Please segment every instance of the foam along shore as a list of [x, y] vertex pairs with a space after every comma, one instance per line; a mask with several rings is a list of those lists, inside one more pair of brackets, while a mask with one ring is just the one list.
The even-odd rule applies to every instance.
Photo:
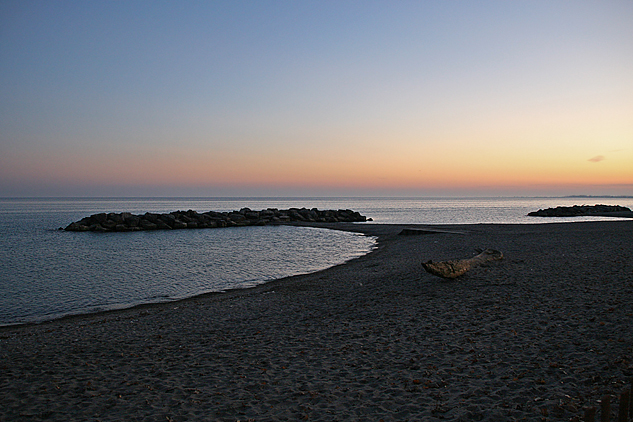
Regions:
[[295, 222], [320, 222], [324, 223], [343, 222], [364, 222], [369, 220], [357, 211], [347, 210], [324, 210], [301, 208], [292, 208], [285, 210], [281, 210], [274, 208], [258, 211], [254, 211], [249, 208], [243, 208], [238, 211], [224, 212], [211, 211], [200, 213], [194, 210], [182, 211], [160, 214], [147, 212], [141, 215], [135, 215], [127, 212], [119, 213], [98, 213], [69, 224], [64, 230], [71, 231], [122, 232], [148, 230], [160, 230], [210, 228], [279, 224]]
[[598, 204], [593, 206], [583, 205], [575, 205], [570, 207], [560, 206], [554, 208], [540, 209], [536, 211], [528, 213], [528, 216], [541, 217], [564, 217], [587, 216], [613, 217], [624, 218], [633, 218], [633, 212], [627, 207], [615, 205], [606, 205]]
[[[278, 280], [253, 288], [98, 314], [71, 317], [42, 324], [0, 328], [0, 420], [212, 420], [216, 421], [341, 420], [534, 420], [565, 421], [582, 419], [584, 407], [595, 406], [605, 395], [622, 393], [633, 373], [633, 224], [631, 220], [517, 225], [486, 225], [434, 226], [327, 223], [321, 225], [378, 236], [378, 248], [367, 255], [321, 272]], [[424, 272], [420, 263], [430, 260], [442, 261], [475, 255], [478, 248], [502, 250], [505, 259], [477, 267], [451, 282]], [[420, 231], [418, 236], [399, 235], [404, 228]]]

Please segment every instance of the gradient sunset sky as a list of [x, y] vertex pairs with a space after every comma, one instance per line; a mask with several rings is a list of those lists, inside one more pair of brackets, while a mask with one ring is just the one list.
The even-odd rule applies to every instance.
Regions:
[[0, 1], [0, 196], [404, 196], [633, 195], [633, 1], [536, 1], [51, 1]]

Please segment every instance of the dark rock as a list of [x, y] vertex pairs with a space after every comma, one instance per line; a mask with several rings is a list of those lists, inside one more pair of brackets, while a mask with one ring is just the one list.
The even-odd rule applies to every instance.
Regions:
[[111, 220], [116, 223], [120, 223], [124, 220], [123, 219], [121, 214], [109, 213], [107, 216], [108, 220]]
[[113, 230], [115, 227], [117, 223], [112, 220], [108, 219], [109, 220], [105, 220], [102, 224], [103, 227], [109, 229], [109, 230]]
[[143, 229], [144, 230], [154, 230], [159, 228], [159, 226], [157, 224], [150, 221], [146, 219], [142, 219], [141, 221], [140, 219], [139, 227]]
[[228, 216], [229, 220], [233, 221], [234, 222], [240, 222], [246, 219], [245, 215], [242, 214], [238, 212], [231, 212], [233, 213], [229, 213]]
[[177, 216], [177, 220], [179, 220], [183, 222], [188, 224], [194, 222], [194, 220], [187, 215], [185, 214], [181, 214]]
[[77, 222], [73, 222], [63, 229], [67, 231], [124, 232], [146, 230], [159, 230], [227, 227], [278, 224], [294, 222], [363, 222], [368, 220], [359, 213], [351, 210], [327, 210], [321, 211], [315, 208], [291, 208], [287, 210], [280, 210], [273, 208], [260, 211], [254, 211], [248, 208], [243, 208], [239, 211], [225, 212], [218, 212], [210, 211], [203, 213], [199, 213], [193, 210], [183, 211], [176, 211], [165, 214], [146, 213], [142, 215], [135, 215], [128, 212], [120, 213], [101, 213], [92, 215]]
[[97, 223], [101, 224], [107, 220], [107, 215], [104, 213], [100, 213], [98, 214], [93, 214], [95, 215], [91, 216], [91, 219], [95, 220]]
[[162, 230], [171, 230], [172, 228], [171, 226], [167, 225], [164, 221], [160, 220], [156, 221], [157, 229]]
[[160, 220], [171, 227], [176, 219], [176, 217], [172, 214], [163, 214], [159, 216]]
[[81, 222], [73, 222], [66, 227], [65, 230], [70, 231], [89, 231], [89, 227], [80, 223]]
[[173, 226], [172, 224], [173, 229], [184, 229], [188, 227], [188, 224], [184, 222], [177, 219], [175, 221], [174, 219]]
[[563, 217], [586, 216], [601, 216], [624, 217], [633, 217], [633, 213], [629, 208], [621, 206], [603, 205], [600, 204], [591, 206], [583, 205], [575, 205], [571, 207], [559, 206], [559, 207], [543, 209], [528, 213], [528, 216], [541, 217]]
[[158, 214], [148, 213], [150, 212], [146, 213], [145, 212], [144, 216], [146, 220], [156, 224], [159, 218], [159, 216]]
[[89, 227], [90, 231], [101, 232], [108, 232], [111, 231], [107, 229], [102, 226], [103, 225], [97, 224], [95, 224]]
[[250, 220], [258, 220], [260, 215], [258, 212], [249, 211], [244, 214], [245, 217]]

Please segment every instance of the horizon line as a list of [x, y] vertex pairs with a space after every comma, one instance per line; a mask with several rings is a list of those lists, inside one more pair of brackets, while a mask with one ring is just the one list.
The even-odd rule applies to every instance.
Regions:
[[195, 199], [233, 200], [242, 199], [473, 199], [496, 198], [532, 198], [536, 199], [559, 198], [606, 198], [629, 199], [633, 198], [633, 195], [488, 195], [478, 196], [456, 195], [436, 196], [438, 195], [419, 195], [409, 196], [405, 195], [391, 196], [369, 195], [317, 196], [313, 195], [303, 196], [283, 195], [277, 196], [169, 196], [126, 196], [121, 196], [0, 196], [0, 200], [19, 199], [83, 199], [88, 200], [92, 199], [105, 200], [110, 199], [114, 200], [123, 199], [186, 199], [190, 200]]

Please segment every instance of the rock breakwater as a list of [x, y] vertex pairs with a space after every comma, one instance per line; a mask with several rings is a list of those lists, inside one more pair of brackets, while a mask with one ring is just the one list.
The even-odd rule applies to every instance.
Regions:
[[285, 210], [273, 208], [259, 211], [243, 208], [238, 211], [222, 212], [211, 211], [200, 213], [194, 210], [182, 211], [176, 211], [164, 214], [150, 213], [139, 215], [125, 212], [121, 213], [103, 213], [95, 214], [73, 223], [62, 229], [68, 231], [123, 232], [147, 230], [162, 230], [208, 228], [221, 228], [226, 227], [280, 224], [295, 222], [359, 222], [372, 221], [358, 212], [350, 210], [324, 210], [301, 208], [292, 208]]
[[562, 217], [585, 216], [602, 216], [625, 217], [633, 217], [633, 213], [629, 208], [616, 205], [605, 205], [599, 204], [594, 206], [582, 205], [576, 205], [569, 207], [559, 206], [559, 207], [543, 209], [528, 213], [528, 216], [543, 217]]

